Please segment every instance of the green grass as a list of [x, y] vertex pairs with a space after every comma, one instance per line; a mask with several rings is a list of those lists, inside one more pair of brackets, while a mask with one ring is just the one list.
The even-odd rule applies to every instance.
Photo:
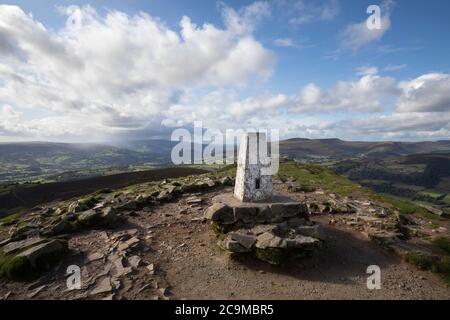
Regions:
[[433, 246], [440, 249], [446, 253], [446, 255], [441, 257], [437, 256], [432, 256], [423, 254], [415, 253], [409, 253], [405, 255], [405, 261], [414, 265], [418, 267], [419, 269], [427, 271], [431, 271], [438, 275], [446, 284], [450, 286], [450, 239], [443, 237], [436, 237], [432, 242]]
[[432, 242], [433, 245], [438, 248], [444, 251], [449, 255], [450, 255], [450, 241], [448, 238], [442, 237], [436, 237]]
[[442, 197], [446, 194], [440, 193], [439, 193], [431, 191], [421, 191], [423, 192], [419, 192], [418, 195], [421, 195], [429, 197], [433, 199], [437, 199]]
[[417, 253], [409, 253], [405, 255], [405, 261], [414, 265], [420, 269], [426, 271], [430, 271], [436, 274], [448, 285], [450, 285], [450, 256], [441, 257], [431, 256], [426, 255]]
[[389, 195], [383, 194], [378, 194], [370, 190], [370, 198], [376, 200], [392, 205], [392, 207], [398, 211], [402, 214], [410, 215], [417, 214], [421, 216], [430, 220], [434, 220], [435, 221], [440, 220], [439, 216], [434, 215], [427, 210], [407, 200], [397, 197]]
[[345, 177], [337, 175], [327, 169], [317, 165], [305, 164], [296, 163], [292, 161], [285, 162], [281, 162], [278, 174], [280, 179], [295, 178], [301, 185], [324, 189], [326, 191], [343, 195], [348, 195], [357, 190], [363, 190], [363, 188], [358, 184], [351, 181]]
[[17, 218], [18, 218], [18, 214], [13, 214], [8, 216], [7, 216], [0, 219], [0, 222], [3, 223], [7, 223]]

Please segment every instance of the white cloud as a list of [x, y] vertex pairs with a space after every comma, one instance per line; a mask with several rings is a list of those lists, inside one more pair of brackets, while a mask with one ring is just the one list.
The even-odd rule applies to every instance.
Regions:
[[381, 6], [381, 29], [368, 29], [366, 20], [358, 23], [348, 25], [342, 33], [341, 36], [341, 45], [346, 48], [356, 51], [367, 45], [376, 41], [380, 40], [386, 32], [390, 29], [391, 25], [390, 14], [391, 16], [392, 9], [394, 2], [391, 0], [385, 0]]
[[387, 71], [396, 71], [401, 70], [407, 67], [407, 65], [406, 64], [394, 65], [388, 64], [390, 65], [388, 65], [382, 70]]
[[282, 47], [295, 47], [296, 45], [294, 41], [292, 39], [288, 38], [279, 38], [274, 40], [274, 45]]
[[58, 119], [58, 124], [52, 120], [46, 124], [61, 127], [62, 123], [73, 129], [65, 128], [67, 132], [79, 133], [87, 117], [101, 131], [128, 129], [139, 129], [156, 119], [161, 119], [163, 111], [176, 102], [186, 89], [194, 88], [244, 85], [250, 81], [270, 78], [275, 62], [273, 54], [262, 46], [251, 34], [254, 25], [267, 14], [267, 4], [259, 2], [246, 7], [237, 13], [229, 10], [223, 15], [234, 18], [227, 21], [227, 28], [222, 29], [210, 24], [194, 25], [188, 17], [183, 17], [180, 22], [180, 31], [170, 29], [158, 19], [144, 13], [131, 16], [119, 11], [110, 11], [103, 17], [90, 6], [66, 8], [67, 20], [66, 26], [53, 32], [16, 6], [0, 5], [0, 50], [2, 57], [0, 64], [0, 103], [23, 109], [31, 108], [53, 114], [48, 119]]
[[237, 102], [232, 103], [230, 107], [230, 113], [235, 116], [240, 116], [257, 112], [263, 113], [267, 113], [271, 111], [276, 110], [289, 104], [291, 99], [287, 96], [282, 94], [278, 94], [276, 95], [264, 95], [255, 98], [253, 97]]
[[388, 115], [376, 115], [360, 119], [352, 119], [334, 123], [329, 125], [326, 129], [335, 132], [339, 132], [348, 136], [359, 136], [363, 135], [367, 137], [375, 137], [387, 139], [400, 138], [404, 139], [413, 138], [418, 139], [438, 138], [436, 139], [444, 138], [448, 139], [450, 132], [450, 112], [444, 113], [395, 113]]
[[323, 90], [313, 83], [309, 84], [302, 89], [300, 95], [294, 99], [295, 102], [290, 110], [294, 112], [319, 112], [337, 110], [342, 110], [350, 112], [377, 112], [382, 110], [381, 103], [385, 97], [396, 96], [397, 92], [394, 79], [389, 77], [382, 77], [376, 74], [374, 69], [365, 70], [366, 73], [360, 78], [354, 81], [340, 81], [332, 88], [328, 90]]
[[250, 34], [255, 31], [256, 26], [266, 17], [270, 16], [271, 13], [269, 4], [265, 1], [258, 1], [253, 3], [248, 6], [244, 7], [237, 11], [232, 8], [221, 2], [219, 3], [222, 8], [222, 15], [224, 19], [227, 29], [236, 34], [242, 35], [243, 34]]
[[399, 99], [397, 106], [398, 112], [450, 112], [450, 74], [433, 73], [425, 74], [413, 80], [401, 82], [399, 86], [402, 90], [402, 94]]
[[377, 67], [369, 66], [363, 66], [358, 68], [357, 69], [357, 74], [360, 75], [364, 76], [365, 75], [376, 75], [378, 73], [378, 69]]
[[296, 1], [279, 1], [280, 5], [285, 8], [290, 12], [292, 16], [289, 20], [290, 23], [294, 25], [301, 25], [309, 23], [320, 20], [323, 21], [329, 21], [334, 19], [339, 13], [340, 9], [339, 4], [337, 0], [327, 0], [320, 4], [315, 1], [308, 1], [298, 0]]
[[376, 74], [376, 68], [371, 68], [358, 79], [351, 81], [340, 81], [332, 88], [328, 90], [323, 90], [315, 84], [311, 83], [302, 88], [298, 95], [293, 95], [265, 93], [256, 96], [240, 99], [237, 92], [220, 90], [212, 92], [200, 98], [194, 95], [183, 97], [178, 104], [170, 107], [165, 113], [165, 123], [183, 125], [202, 120], [216, 127], [245, 124], [248, 119], [256, 117], [269, 119], [284, 112], [292, 114], [318, 114], [331, 111], [362, 112], [377, 112], [382, 110], [382, 103], [384, 98], [395, 96], [399, 93], [396, 82], [391, 77], [382, 77]]
[[275, 46], [282, 47], [300, 49], [305, 49], [315, 47], [315, 45], [304, 43], [299, 43], [290, 38], [278, 38], [273, 41], [273, 43]]

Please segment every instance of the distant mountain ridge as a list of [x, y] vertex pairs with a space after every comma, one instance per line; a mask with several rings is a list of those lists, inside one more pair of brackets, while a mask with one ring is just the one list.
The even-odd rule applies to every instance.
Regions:
[[329, 158], [342, 159], [354, 157], [377, 157], [400, 156], [422, 153], [441, 153], [450, 152], [450, 140], [415, 142], [395, 142], [391, 141], [381, 142], [351, 141], [346, 141], [338, 139], [311, 139], [296, 138], [287, 140], [280, 141], [280, 154], [298, 159], [324, 157]]
[[[79, 177], [116, 173], [134, 169], [149, 169], [154, 166], [163, 166], [172, 165], [171, 156], [171, 151], [178, 142], [166, 140], [139, 140], [137, 141], [125, 141], [102, 143], [71, 143], [37, 142], [0, 143], [0, 182], [13, 181], [26, 181], [37, 178], [50, 181], [70, 180]], [[373, 158], [380, 158], [423, 153], [450, 153], [450, 140], [431, 142], [381, 142], [347, 141], [336, 139], [316, 139], [294, 138], [280, 142], [280, 155], [299, 160], [320, 161], [328, 159], [341, 160], [364, 157]]]

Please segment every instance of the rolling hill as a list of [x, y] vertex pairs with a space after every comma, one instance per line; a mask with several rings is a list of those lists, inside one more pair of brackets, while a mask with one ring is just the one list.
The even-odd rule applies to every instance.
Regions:
[[[62, 143], [40, 142], [14, 143], [0, 143], [0, 183], [35, 181], [50, 182], [70, 180], [91, 176], [112, 174], [129, 171], [145, 170], [157, 167], [172, 165], [171, 158], [171, 149], [178, 143], [167, 140], [138, 140], [140, 141], [110, 142], [102, 144]], [[280, 142], [280, 154], [294, 159], [315, 162], [320, 162], [330, 160], [338, 161], [356, 158], [377, 158], [394, 157], [422, 153], [441, 153], [450, 152], [450, 141], [424, 142], [381, 142], [345, 141], [338, 139], [309, 139], [295, 138]]]

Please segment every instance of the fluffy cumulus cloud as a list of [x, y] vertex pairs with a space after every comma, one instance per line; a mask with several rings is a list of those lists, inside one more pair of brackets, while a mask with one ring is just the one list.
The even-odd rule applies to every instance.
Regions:
[[391, 0], [385, 0], [380, 7], [381, 20], [381, 24], [379, 29], [369, 29], [367, 25], [367, 21], [365, 20], [361, 22], [348, 25], [343, 31], [341, 35], [341, 43], [343, 47], [351, 50], [356, 51], [367, 45], [368, 45], [381, 39], [384, 35], [391, 27], [391, 21], [390, 17], [392, 12], [392, 8], [395, 3]]
[[359, 79], [352, 81], [339, 81], [334, 87], [329, 90], [323, 90], [313, 83], [309, 84], [302, 89], [300, 94], [295, 100], [295, 104], [292, 108], [293, 111], [302, 112], [333, 111], [331, 110], [346, 110], [352, 112], [376, 112], [382, 110], [382, 103], [384, 99], [397, 94], [397, 90], [394, 78], [378, 76], [373, 70], [368, 70], [372, 72], [362, 75]]
[[[258, 25], [272, 13], [267, 2], [256, 2], [238, 10], [219, 4], [225, 27], [208, 24], [196, 25], [187, 17], [182, 17], [177, 28], [172, 29], [159, 19], [143, 13], [131, 16], [119, 11], [109, 11], [103, 16], [90, 6], [80, 7], [74, 6], [62, 9], [67, 18], [65, 26], [57, 30], [51, 30], [16, 6], [0, 5], [0, 139], [13, 136], [31, 139], [94, 139], [167, 137], [174, 126], [191, 126], [194, 121], [202, 121], [205, 126], [222, 129], [231, 128], [279, 128], [283, 136], [328, 137], [390, 139], [433, 139], [450, 137], [450, 75], [445, 73], [428, 73], [403, 82], [381, 74], [375, 66], [364, 66], [357, 69], [353, 78], [339, 81], [329, 87], [322, 87], [315, 83], [308, 83], [298, 89], [297, 94], [261, 90], [261, 84], [272, 75], [276, 61], [275, 57], [254, 35]], [[367, 35], [355, 26], [348, 28], [349, 48], [357, 49], [379, 38], [390, 27], [389, 14], [384, 14], [385, 30], [377, 35]], [[331, 19], [335, 14], [334, 1], [327, 1], [328, 6], [312, 7], [321, 19]], [[281, 46], [296, 46], [290, 38], [280, 38], [274, 44]], [[390, 67], [397, 71], [405, 66]]]
[[301, 89], [298, 95], [272, 94], [262, 94], [261, 96], [253, 97], [231, 103], [229, 108], [231, 115], [238, 117], [251, 114], [269, 114], [282, 110], [286, 110], [291, 113], [312, 113], [319, 114], [325, 112], [336, 111], [359, 112], [375, 112], [382, 111], [382, 102], [387, 98], [397, 96], [400, 92], [394, 79], [389, 77], [383, 77], [377, 74], [377, 68], [369, 68], [359, 72], [360, 77], [354, 80], [337, 82], [335, 86], [329, 89], [323, 89], [313, 83], [309, 83]]
[[402, 90], [402, 95], [398, 102], [398, 111], [406, 113], [409, 112], [450, 112], [450, 74], [430, 73], [421, 76], [413, 80], [401, 82], [400, 86]]
[[[0, 50], [2, 57], [0, 64], [0, 105], [4, 105], [2, 114], [13, 108], [42, 110], [53, 115], [46, 120], [59, 120], [53, 127], [60, 127], [61, 121], [67, 126], [66, 130], [78, 134], [85, 118], [89, 118], [99, 131], [111, 131], [115, 129], [140, 129], [156, 118], [162, 118], [162, 112], [176, 102], [185, 90], [196, 87], [214, 87], [244, 84], [254, 79], [268, 79], [273, 69], [275, 61], [273, 54], [262, 46], [252, 35], [253, 28], [269, 11], [263, 3], [255, 3], [238, 12], [228, 7], [223, 7], [226, 27], [222, 29], [210, 24], [194, 25], [188, 17], [181, 18], [179, 30], [172, 30], [157, 18], [144, 13], [133, 16], [117, 11], [110, 11], [104, 16], [99, 15], [93, 7], [66, 7], [67, 23], [61, 30], [52, 31], [16, 6], [0, 5]], [[34, 125], [28, 122], [24, 130]], [[1, 126], [4, 130], [6, 126], [2, 121]]]

